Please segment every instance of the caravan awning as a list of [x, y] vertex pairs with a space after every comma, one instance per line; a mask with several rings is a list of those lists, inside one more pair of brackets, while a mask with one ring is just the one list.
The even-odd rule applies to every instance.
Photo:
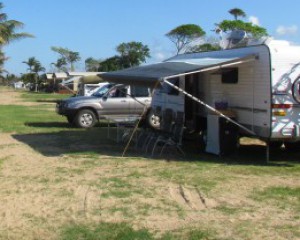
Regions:
[[244, 57], [218, 58], [204, 58], [182, 59], [175, 59], [160, 63], [136, 67], [131, 68], [118, 71], [110, 72], [99, 74], [105, 81], [128, 84], [149, 86], [154, 87], [158, 82], [162, 82], [167, 79], [184, 75], [207, 71], [212, 70], [216, 70], [224, 67], [228, 67], [250, 61], [254, 60], [257, 56], [253, 55], [242, 56]]

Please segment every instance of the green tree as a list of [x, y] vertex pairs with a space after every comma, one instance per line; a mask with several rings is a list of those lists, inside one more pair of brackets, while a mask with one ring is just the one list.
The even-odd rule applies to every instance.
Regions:
[[63, 58], [67, 61], [66, 62], [70, 64], [70, 70], [73, 71], [75, 70], [74, 63], [75, 63], [81, 60], [81, 58], [79, 52], [75, 52], [68, 49], [69, 48], [55, 47], [51, 47], [51, 50], [60, 54], [61, 58]]
[[42, 66], [40, 62], [38, 61], [33, 67], [32, 71], [37, 74], [40, 72], [45, 72], [46, 69]]
[[26, 61], [21, 62], [24, 63], [28, 65], [28, 69], [31, 74], [33, 71], [34, 66], [38, 63], [38, 61], [35, 57], [31, 57]]
[[1, 48], [0, 50], [0, 77], [1, 75], [1, 74], [5, 72], [8, 73], [3, 67], [4, 66], [4, 62], [8, 59], [5, 55], [4, 52], [1, 51]]
[[20, 81], [19, 80], [19, 78], [14, 74], [9, 74], [9, 72], [6, 76], [5, 83], [7, 85], [9, 85], [13, 83], [14, 82]]
[[246, 13], [242, 10], [238, 8], [232, 8], [234, 9], [230, 9], [228, 12], [232, 15], [233, 15], [235, 20], [238, 20], [238, 17], [246, 17]]
[[62, 57], [58, 59], [57, 60], [55, 63], [50, 63], [59, 71], [67, 71], [67, 66], [66, 68], [67, 63], [66, 59]]
[[246, 22], [239, 20], [223, 20], [218, 26], [222, 31], [226, 32], [236, 30], [242, 30], [246, 32], [250, 37], [257, 38], [268, 35], [267, 31], [265, 28], [255, 25], [254, 25], [250, 22]]
[[224, 32], [228, 32], [236, 30], [242, 30], [246, 32], [248, 36], [248, 38], [259, 38], [263, 36], [267, 36], [268, 34], [266, 29], [257, 25], [255, 25], [250, 22], [246, 22], [241, 20], [237, 20], [238, 15], [239, 16], [246, 16], [245, 12], [241, 9], [235, 8], [236, 9], [232, 9], [228, 12], [233, 15], [234, 15], [235, 19], [236, 20], [224, 20], [218, 24], [216, 24], [219, 30], [223, 31]]
[[33, 35], [25, 32], [18, 32], [16, 31], [24, 26], [25, 25], [21, 22], [16, 20], [8, 20], [8, 18], [7, 14], [2, 12], [2, 10], [4, 7], [3, 3], [1, 1], [0, 3], [0, 46], [2, 46], [10, 43], [11, 41], [18, 40], [29, 37], [33, 37]]
[[166, 35], [175, 45], [177, 50], [177, 54], [179, 54], [181, 50], [182, 50], [189, 44], [197, 39], [201, 38], [202, 37], [206, 34], [204, 30], [199, 26], [194, 24], [184, 24], [186, 25], [181, 25], [173, 29], [166, 34]]
[[150, 51], [147, 45], [143, 45], [141, 42], [137, 42], [133, 41], [132, 42], [124, 43], [119, 44], [116, 48], [117, 51], [120, 55], [121, 64], [123, 68], [126, 68], [140, 65], [141, 63], [146, 61], [147, 60], [145, 59], [150, 57]]
[[30, 67], [28, 69], [30, 72], [30, 74], [26, 74], [26, 75], [24, 78], [25, 81], [27, 82], [34, 83], [35, 85], [35, 89], [36, 93], [38, 90], [38, 86], [40, 83], [39, 72], [44, 72], [45, 70], [45, 68], [41, 65], [40, 61], [39, 61], [34, 57], [30, 57], [27, 61], [22, 62], [26, 64]]
[[122, 62], [121, 57], [116, 55], [117, 56], [115, 56], [108, 58], [101, 62], [101, 64], [98, 70], [104, 72], [114, 71], [118, 70], [123, 69], [123, 67], [121, 63]]
[[2, 2], [0, 2], [0, 75], [3, 71], [4, 72], [3, 66], [4, 62], [9, 58], [6, 58], [4, 53], [3, 51], [3, 47], [13, 41], [18, 40], [29, 37], [33, 37], [33, 35], [25, 32], [18, 32], [16, 31], [24, 26], [25, 25], [21, 22], [16, 20], [9, 20], [7, 14], [3, 12], [3, 10], [4, 6]]
[[194, 46], [190, 48], [189, 48], [187, 52], [190, 53], [196, 52], [213, 51], [219, 50], [222, 48], [217, 44], [205, 43], [203, 44]]
[[133, 42], [123, 43], [119, 44], [116, 48], [117, 52], [121, 55], [116, 55], [112, 57], [108, 58], [101, 62], [100, 66], [97, 70], [105, 72], [112, 71], [120, 70], [122, 69], [140, 65], [141, 63], [146, 61], [146, 58], [150, 57], [150, 51], [147, 45], [143, 45], [141, 42], [137, 42], [131, 41]]
[[100, 60], [95, 59], [91, 57], [90, 57], [86, 59], [85, 62], [85, 67], [86, 71], [91, 72], [97, 72], [100, 66], [102, 61]]

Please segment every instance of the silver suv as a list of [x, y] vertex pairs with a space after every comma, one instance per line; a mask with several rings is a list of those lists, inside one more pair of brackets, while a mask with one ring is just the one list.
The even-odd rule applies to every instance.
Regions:
[[69, 123], [74, 124], [78, 127], [85, 128], [93, 127], [99, 119], [109, 119], [116, 122], [121, 122], [134, 121], [140, 118], [144, 111], [146, 111], [145, 118], [147, 124], [154, 128], [159, 128], [159, 118], [155, 116], [150, 109], [151, 99], [151, 91], [149, 88], [137, 86], [129, 86], [121, 84], [107, 84], [101, 88], [91, 96], [79, 97], [72, 97], [58, 102], [56, 106], [56, 112], [61, 115], [66, 116]]

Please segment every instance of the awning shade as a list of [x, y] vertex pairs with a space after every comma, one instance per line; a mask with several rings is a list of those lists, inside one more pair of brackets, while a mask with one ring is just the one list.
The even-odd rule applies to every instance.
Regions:
[[210, 70], [216, 67], [216, 69], [228, 66], [229, 65], [239, 64], [247, 61], [255, 59], [255, 55], [250, 55], [241, 57], [221, 58], [208, 58], [190, 59], [186, 59], [172, 60], [160, 63], [143, 66], [135, 67], [118, 71], [111, 72], [107, 72], [99, 75], [106, 81], [120, 83], [136, 85], [141, 85], [153, 87], [159, 82], [163, 82], [164, 79], [178, 76], [182, 75], [195, 73]]

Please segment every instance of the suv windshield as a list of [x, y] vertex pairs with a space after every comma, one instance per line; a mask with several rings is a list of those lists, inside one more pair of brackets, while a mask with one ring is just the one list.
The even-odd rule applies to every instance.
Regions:
[[115, 84], [108, 84], [106, 85], [105, 85], [100, 88], [94, 93], [93, 92], [92, 96], [97, 97], [101, 97]]

